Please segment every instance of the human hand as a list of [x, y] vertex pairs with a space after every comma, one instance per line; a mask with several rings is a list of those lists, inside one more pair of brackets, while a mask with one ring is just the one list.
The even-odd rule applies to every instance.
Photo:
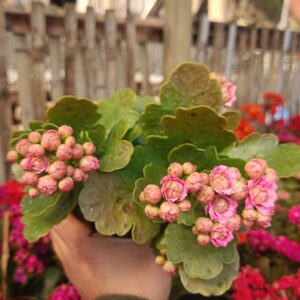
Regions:
[[90, 234], [90, 230], [87, 225], [82, 222], [72, 215], [69, 215], [64, 221], [54, 227], [51, 232], [51, 236], [54, 249], [62, 263], [67, 276], [76, 287], [83, 300], [92, 300], [99, 296], [113, 294], [133, 295], [155, 300], [167, 300], [171, 286], [171, 279], [169, 275], [165, 273], [161, 267], [155, 264], [153, 254], [149, 245], [145, 245], [141, 246], [128, 239], [115, 238], [102, 236], [98, 233]]

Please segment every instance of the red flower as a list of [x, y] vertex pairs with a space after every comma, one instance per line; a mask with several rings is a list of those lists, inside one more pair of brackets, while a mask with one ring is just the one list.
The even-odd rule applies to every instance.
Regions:
[[244, 138], [255, 131], [255, 130], [252, 126], [250, 122], [244, 119], [241, 119], [235, 131], [236, 134], [239, 139], [243, 139]]
[[238, 245], [242, 245], [246, 244], [248, 240], [248, 236], [247, 233], [239, 232], [237, 235], [238, 241]]
[[19, 204], [24, 194], [24, 184], [22, 184], [14, 180], [10, 180], [12, 181], [8, 181], [5, 185], [0, 185], [0, 204], [3, 205], [10, 205]]

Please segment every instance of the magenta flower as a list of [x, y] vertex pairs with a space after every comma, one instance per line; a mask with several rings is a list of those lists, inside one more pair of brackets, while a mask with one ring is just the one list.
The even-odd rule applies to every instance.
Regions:
[[237, 177], [236, 172], [232, 169], [222, 165], [221, 165], [214, 168], [209, 175], [210, 183], [211, 187], [218, 193], [222, 195], [231, 195], [233, 192]]
[[228, 223], [229, 219], [235, 215], [236, 214], [237, 206], [237, 202], [228, 197], [224, 196], [216, 196], [214, 199], [205, 206], [205, 210], [206, 214], [209, 214], [210, 218], [215, 221], [220, 222], [218, 223], [224, 224]]
[[166, 201], [162, 203], [159, 209], [159, 214], [160, 218], [167, 222], [175, 222], [180, 212], [178, 205], [172, 202], [170, 202]]
[[187, 185], [186, 185], [185, 181], [176, 176], [168, 175], [167, 174], [161, 181], [162, 186], [161, 191], [164, 198], [168, 201], [175, 202], [183, 200], [186, 198], [188, 191]]
[[24, 285], [27, 281], [28, 280], [28, 276], [25, 271], [23, 267], [18, 267], [15, 272], [14, 275], [14, 279], [15, 281], [20, 283]]
[[47, 150], [52, 151], [56, 151], [58, 147], [61, 143], [61, 138], [57, 130], [48, 130], [44, 132], [41, 139], [41, 145]]
[[263, 176], [259, 177], [259, 178], [248, 181], [248, 190], [246, 199], [245, 204], [246, 209], [254, 208], [255, 207], [261, 214], [266, 215], [270, 215], [273, 213], [275, 201], [277, 200], [277, 195], [276, 191], [277, 187], [276, 183]]
[[288, 218], [289, 222], [295, 224], [300, 225], [300, 205], [294, 205], [288, 212]]
[[96, 157], [91, 155], [87, 155], [80, 159], [79, 166], [82, 171], [86, 173], [94, 172], [98, 171], [100, 166], [99, 161]]
[[212, 243], [214, 247], [226, 247], [233, 239], [233, 234], [232, 230], [229, 226], [217, 223], [217, 224], [214, 225], [212, 230], [211, 233], [211, 243]]
[[49, 300], [80, 300], [81, 298], [77, 291], [73, 285], [62, 284], [56, 288], [54, 292], [50, 295]]
[[38, 182], [37, 187], [42, 194], [48, 195], [52, 195], [57, 189], [57, 181], [53, 179], [50, 175], [45, 175], [47, 176], [40, 177]]

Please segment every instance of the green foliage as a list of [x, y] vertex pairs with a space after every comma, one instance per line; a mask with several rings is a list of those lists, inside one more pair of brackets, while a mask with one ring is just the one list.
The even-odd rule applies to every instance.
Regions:
[[235, 129], [238, 125], [240, 120], [240, 112], [235, 110], [229, 110], [225, 112], [221, 115], [227, 119], [227, 124], [228, 122], [227, 128], [231, 130]]

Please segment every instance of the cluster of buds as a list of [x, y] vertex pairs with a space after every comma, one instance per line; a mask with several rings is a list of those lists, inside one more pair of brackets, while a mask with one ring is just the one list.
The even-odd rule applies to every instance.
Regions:
[[177, 271], [177, 267], [172, 262], [167, 259], [167, 248], [162, 248], [158, 251], [160, 251], [160, 255], [156, 256], [155, 259], [155, 263], [163, 267], [163, 270], [169, 274], [170, 275], [176, 275]]
[[22, 182], [29, 186], [28, 195], [34, 198], [38, 197], [40, 194], [51, 195], [57, 191], [68, 192], [72, 190], [76, 182], [86, 182], [88, 179], [88, 173], [95, 172], [99, 169], [99, 160], [93, 155], [97, 149], [93, 143], [87, 142], [81, 145], [76, 140], [73, 135], [73, 128], [67, 125], [62, 125], [56, 130], [47, 130], [42, 133], [35, 131], [30, 132], [27, 137], [18, 141], [14, 150], [10, 150], [7, 155], [8, 162], [18, 163], [24, 171], [22, 178]]
[[191, 202], [186, 198], [189, 192], [194, 192], [198, 190], [207, 176], [206, 174], [196, 172], [196, 166], [189, 162], [187, 162], [182, 165], [176, 162], [168, 166], [168, 175], [163, 178], [160, 182], [161, 186], [151, 184], [147, 185], [139, 197], [140, 201], [145, 204], [145, 213], [148, 218], [152, 220], [161, 219], [166, 222], [175, 222], [181, 212], [187, 212], [191, 210]]

